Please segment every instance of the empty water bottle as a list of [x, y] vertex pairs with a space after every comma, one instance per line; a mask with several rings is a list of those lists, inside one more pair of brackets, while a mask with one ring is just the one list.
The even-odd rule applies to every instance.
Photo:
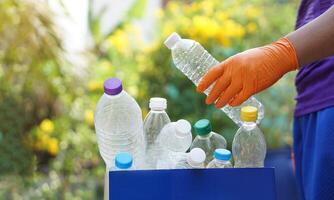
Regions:
[[177, 160], [180, 159], [189, 148], [192, 141], [191, 126], [189, 122], [183, 119], [176, 122], [172, 122], [164, 126], [158, 138], [159, 144], [162, 148], [162, 153], [161, 151], [160, 157], [157, 164], [157, 168], [164, 169], [173, 168]]
[[260, 130], [255, 122], [257, 117], [257, 107], [248, 106], [241, 109], [241, 118], [243, 122], [241, 127], [240, 127], [235, 135], [232, 146], [232, 152], [234, 160], [234, 167], [238, 168], [259, 167], [264, 167], [264, 161], [266, 153], [266, 144], [265, 139], [261, 130]]
[[174, 168], [179, 169], [192, 169], [201, 168], [205, 168], [204, 164], [206, 157], [205, 153], [202, 149], [198, 148], [194, 148], [188, 153], [187, 153], [178, 160]]
[[231, 152], [229, 150], [225, 149], [216, 149], [214, 153], [214, 159], [208, 164], [207, 168], [231, 168], [233, 167], [230, 161], [231, 157]]
[[165, 110], [167, 107], [167, 103], [166, 99], [162, 98], [154, 97], [156, 98], [151, 98], [150, 101], [149, 106], [151, 110], [150, 111], [147, 115], [144, 121], [144, 136], [146, 145], [146, 149], [145, 153], [146, 157], [146, 168], [151, 169], [155, 169], [156, 167], [157, 161], [162, 151], [161, 147], [158, 142], [157, 139], [162, 129], [166, 124], [170, 123], [170, 120]]
[[[210, 68], [220, 63], [213, 57], [197, 42], [193, 40], [187, 39], [182, 39], [178, 34], [174, 32], [165, 40], [164, 44], [172, 51], [172, 55], [173, 61], [176, 67], [184, 74], [197, 86], [201, 79], [206, 73]], [[247, 105], [257, 107], [259, 111], [258, 115], [257, 124], [263, 119], [264, 113], [264, 109], [262, 104], [254, 97], [250, 97], [249, 99], [244, 102], [241, 106], [236, 107], [226, 106], [222, 108], [222, 111], [226, 113], [237, 125], [241, 126], [242, 123], [240, 119], [240, 108]], [[205, 91], [205, 94], [208, 94], [212, 86]]]
[[135, 168], [133, 165], [133, 158], [131, 154], [126, 152], [123, 152], [116, 154], [114, 163], [115, 165], [115, 167], [108, 170], [107, 170], [105, 178], [104, 199], [107, 200], [109, 199], [109, 171], [113, 171], [130, 170], [134, 170]]
[[204, 150], [206, 154], [206, 156], [205, 165], [206, 165], [212, 160], [214, 151], [217, 149], [221, 148], [225, 149], [227, 145], [226, 141], [224, 137], [212, 131], [211, 125], [209, 120], [205, 119], [201, 119], [195, 123], [194, 128], [197, 135], [192, 144], [190, 148], [192, 149], [195, 148], [200, 148]]
[[104, 81], [104, 92], [97, 105], [94, 119], [98, 145], [100, 153], [106, 164], [108, 169], [113, 168], [114, 166], [114, 159], [117, 153], [122, 152], [128, 152], [132, 154], [138, 167], [142, 166], [144, 157], [144, 145], [143, 126], [141, 110], [136, 101], [127, 93], [123, 90], [121, 81], [115, 77]]

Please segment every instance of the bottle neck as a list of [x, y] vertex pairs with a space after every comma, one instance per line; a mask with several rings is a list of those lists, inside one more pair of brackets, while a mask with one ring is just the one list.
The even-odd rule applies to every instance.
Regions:
[[199, 135], [197, 136], [201, 139], [205, 139], [208, 138], [212, 136], [213, 132], [211, 132], [205, 135]]
[[153, 108], [155, 109], [151, 109], [150, 112], [155, 113], [164, 113], [165, 111], [165, 109], [159, 109]]
[[247, 130], [251, 130], [253, 129], [258, 125], [254, 122], [243, 122], [242, 125], [243, 128]]
[[229, 160], [221, 160], [215, 159], [215, 162], [219, 164], [228, 164], [229, 162]]

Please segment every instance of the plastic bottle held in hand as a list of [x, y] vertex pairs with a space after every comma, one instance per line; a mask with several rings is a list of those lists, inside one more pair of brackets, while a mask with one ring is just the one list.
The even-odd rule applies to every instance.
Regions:
[[164, 126], [158, 138], [159, 143], [162, 148], [162, 152], [159, 160], [157, 164], [157, 168], [162, 169], [168, 169], [173, 167], [178, 159], [180, 159], [189, 148], [192, 142], [191, 125], [189, 122], [183, 119], [181, 119], [176, 122], [172, 122]]
[[114, 166], [114, 159], [117, 153], [122, 152], [129, 152], [134, 158], [135, 163], [140, 167], [142, 166], [144, 157], [144, 145], [143, 126], [141, 110], [136, 101], [128, 93], [123, 90], [121, 81], [115, 77], [104, 81], [104, 92], [97, 105], [94, 119], [98, 145], [100, 153], [106, 164], [108, 169], [113, 168]]
[[206, 155], [205, 165], [207, 165], [213, 158], [213, 154], [215, 150], [220, 148], [225, 149], [226, 149], [227, 143], [224, 137], [212, 131], [211, 125], [209, 120], [205, 119], [201, 119], [195, 123], [194, 128], [197, 135], [192, 144], [190, 148], [192, 149], [195, 148], [200, 148], [205, 151]]
[[157, 140], [162, 128], [167, 124], [170, 123], [170, 119], [165, 111], [167, 107], [167, 103], [166, 99], [157, 97], [153, 98], [151, 98], [150, 101], [149, 106], [151, 110], [150, 111], [147, 115], [144, 121], [144, 136], [146, 145], [146, 149], [145, 153], [146, 157], [146, 168], [149, 169], [155, 169], [156, 167], [157, 161], [162, 151], [162, 149]]
[[262, 132], [258, 127], [255, 121], [257, 117], [257, 107], [246, 106], [241, 109], [241, 118], [243, 121], [242, 126], [240, 127], [235, 135], [232, 146], [232, 152], [234, 160], [234, 167], [238, 168], [242, 168], [263, 167], [264, 165], [264, 161], [266, 153], [266, 144], [264, 136]]
[[188, 153], [180, 159], [177, 162], [175, 168], [178, 169], [192, 169], [205, 168], [204, 164], [206, 157], [205, 153], [202, 149], [198, 148], [194, 148]]
[[[187, 39], [182, 39], [178, 34], [174, 32], [165, 40], [164, 44], [172, 51], [172, 55], [173, 61], [176, 67], [184, 74], [197, 86], [201, 79], [206, 73], [210, 68], [220, 63], [213, 57], [197, 42], [193, 40]], [[245, 101], [242, 105], [237, 107], [226, 106], [222, 108], [222, 111], [226, 113], [237, 125], [241, 126], [241, 122], [239, 114], [242, 106], [254, 106], [258, 108], [259, 112], [257, 122], [258, 124], [263, 119], [264, 113], [264, 109], [262, 104], [254, 97], [250, 97], [249, 99]], [[205, 91], [205, 94], [209, 94], [212, 86]]]
[[233, 167], [230, 161], [231, 157], [231, 152], [229, 150], [225, 149], [216, 149], [214, 153], [214, 159], [208, 164], [207, 168], [231, 168]]

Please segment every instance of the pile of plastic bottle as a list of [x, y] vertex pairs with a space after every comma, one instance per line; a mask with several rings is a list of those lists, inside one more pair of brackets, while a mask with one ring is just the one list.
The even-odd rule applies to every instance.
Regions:
[[[263, 134], [258, 126], [264, 115], [264, 110], [262, 104], [252, 96], [239, 107], [226, 106], [221, 110], [240, 127], [235, 135], [232, 145], [232, 153], [227, 149], [227, 143], [222, 134], [215, 133], [209, 119], [201, 119], [192, 125], [189, 121], [182, 119], [171, 121], [167, 113], [167, 100], [159, 97], [151, 98], [149, 104], [150, 111], [143, 121], [141, 109], [135, 100], [122, 88], [122, 82], [115, 77], [104, 81], [104, 92], [97, 105], [94, 119], [98, 145], [100, 153], [106, 164], [107, 171], [112, 170], [179, 169], [210, 168], [228, 168], [263, 167], [266, 151], [266, 144]], [[182, 72], [196, 85], [210, 68], [218, 63], [198, 42], [187, 39], [182, 39], [178, 34], [174, 33], [165, 40], [165, 46], [171, 49], [173, 61], [176, 67]], [[205, 93], [209, 93], [211, 86]], [[192, 139], [195, 132], [196, 137]]]

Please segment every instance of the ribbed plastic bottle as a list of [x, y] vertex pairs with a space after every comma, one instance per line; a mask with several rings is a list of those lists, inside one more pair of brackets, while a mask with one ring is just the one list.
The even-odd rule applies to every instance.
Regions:
[[[220, 63], [213, 57], [197, 42], [193, 40], [187, 39], [182, 39], [178, 34], [174, 32], [165, 40], [164, 44], [171, 50], [172, 54], [172, 58], [175, 65], [180, 71], [184, 74], [197, 86], [201, 79], [206, 73], [210, 68]], [[241, 126], [242, 123], [240, 119], [240, 108], [244, 106], [252, 106], [257, 107], [259, 111], [258, 116], [257, 123], [260, 123], [264, 116], [264, 109], [262, 104], [254, 97], [250, 97], [249, 99], [244, 102], [241, 106], [236, 107], [226, 106], [222, 108], [222, 111], [226, 113], [228, 117], [232, 119], [237, 125]], [[212, 85], [205, 92], [207, 95], [211, 89]]]
[[206, 157], [205, 153], [202, 149], [198, 148], [195, 148], [190, 151], [190, 152], [185, 154], [185, 156], [181, 157], [177, 162], [174, 168], [177, 169], [192, 169], [205, 168], [204, 164]]
[[134, 157], [134, 161], [140, 168], [143, 164], [144, 158], [144, 145], [143, 126], [141, 110], [136, 101], [128, 93], [123, 90], [121, 81], [115, 77], [104, 81], [104, 92], [97, 105], [94, 119], [98, 145], [100, 153], [107, 166], [107, 170], [114, 167], [114, 159], [117, 153], [122, 152], [128, 152]]
[[163, 150], [159, 158], [157, 165], [157, 169], [169, 169], [174, 167], [177, 160], [180, 159], [189, 148], [192, 142], [191, 125], [187, 120], [181, 119], [176, 122], [172, 122], [164, 126], [158, 138], [159, 143]]
[[231, 157], [231, 152], [229, 150], [225, 149], [216, 149], [214, 153], [214, 158], [207, 166], [207, 168], [233, 168], [233, 167], [230, 161]]
[[212, 132], [212, 128], [209, 120], [205, 119], [200, 119], [202, 120], [197, 121], [194, 126], [195, 132], [197, 135], [191, 145], [190, 149], [196, 148], [200, 148], [205, 151], [206, 155], [205, 165], [207, 165], [213, 158], [213, 154], [215, 150], [220, 148], [225, 149], [226, 149], [227, 143], [224, 137], [214, 132]]
[[234, 162], [234, 168], [243, 168], [264, 167], [264, 161], [266, 153], [266, 144], [264, 136], [262, 132], [258, 127], [255, 121], [257, 117], [257, 107], [248, 106], [241, 109], [241, 118], [243, 122], [241, 127], [240, 127], [235, 135], [232, 146], [232, 151]]
[[165, 110], [167, 107], [167, 100], [163, 98], [155, 97], [150, 99], [149, 108], [150, 106], [150, 111], [147, 115], [144, 121], [144, 135], [146, 146], [146, 152], [145, 150], [146, 159], [145, 168], [150, 169], [155, 169], [157, 164], [157, 161], [159, 157], [162, 152], [162, 149], [157, 140], [158, 137], [162, 129], [166, 124], [170, 123], [170, 119], [167, 114]]

